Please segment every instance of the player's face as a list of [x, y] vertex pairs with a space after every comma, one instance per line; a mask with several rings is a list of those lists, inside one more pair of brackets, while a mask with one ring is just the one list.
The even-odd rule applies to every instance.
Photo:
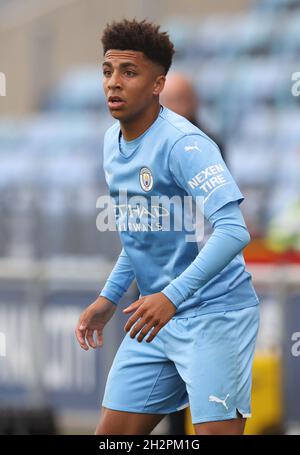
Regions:
[[103, 65], [103, 86], [106, 97], [108, 107], [113, 117], [121, 121], [126, 122], [133, 120], [150, 107], [157, 98], [163, 87], [165, 79], [162, 69], [144, 56], [143, 52], [135, 51], [108, 50], [105, 55]]

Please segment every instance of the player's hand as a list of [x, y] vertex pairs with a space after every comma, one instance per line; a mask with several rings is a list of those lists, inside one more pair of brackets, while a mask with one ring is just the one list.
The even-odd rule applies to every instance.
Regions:
[[146, 342], [151, 342], [163, 326], [173, 317], [176, 312], [176, 306], [161, 292], [142, 297], [123, 310], [125, 314], [135, 311], [133, 315], [128, 320], [124, 328], [125, 332], [129, 332], [132, 327], [130, 334], [131, 338], [134, 338], [137, 333], [140, 332], [137, 339], [140, 343], [146, 335], [152, 330], [150, 335], [146, 340]]
[[[112, 317], [116, 309], [116, 305], [108, 299], [102, 296], [101, 296], [96, 299], [96, 301], [87, 307], [81, 314], [75, 330], [76, 337], [81, 347], [85, 350], [89, 350], [89, 346], [95, 349], [103, 346], [103, 329], [105, 325]], [[96, 332], [97, 344], [94, 340], [94, 332]]]

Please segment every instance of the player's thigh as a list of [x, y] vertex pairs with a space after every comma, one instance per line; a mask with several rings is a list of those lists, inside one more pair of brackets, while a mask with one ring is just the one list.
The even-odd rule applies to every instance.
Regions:
[[102, 407], [100, 419], [95, 431], [95, 435], [148, 435], [165, 416], [164, 414], [132, 413], [134, 412], [117, 411]]
[[205, 422], [197, 424], [194, 424], [194, 430], [197, 435], [243, 435], [245, 427], [246, 422], [247, 418], [239, 417], [237, 418], [228, 420], [220, 421]]

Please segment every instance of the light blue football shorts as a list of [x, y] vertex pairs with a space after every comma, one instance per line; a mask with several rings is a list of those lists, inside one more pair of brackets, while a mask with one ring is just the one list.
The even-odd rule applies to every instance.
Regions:
[[243, 417], [251, 417], [252, 368], [259, 323], [259, 303], [254, 306], [238, 310], [218, 312], [190, 317], [173, 317], [158, 333], [151, 343], [144, 341], [149, 335], [141, 342], [137, 342], [137, 336], [133, 339], [127, 333], [117, 352], [108, 376], [103, 399], [102, 406], [110, 409], [138, 413], [167, 414], [190, 406], [192, 424], [238, 418], [237, 409]]

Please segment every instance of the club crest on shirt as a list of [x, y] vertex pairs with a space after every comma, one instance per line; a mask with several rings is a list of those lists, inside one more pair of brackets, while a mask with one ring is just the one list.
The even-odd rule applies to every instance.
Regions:
[[142, 167], [140, 171], [140, 184], [143, 190], [148, 192], [149, 191], [153, 188], [153, 177], [150, 169], [146, 167]]

